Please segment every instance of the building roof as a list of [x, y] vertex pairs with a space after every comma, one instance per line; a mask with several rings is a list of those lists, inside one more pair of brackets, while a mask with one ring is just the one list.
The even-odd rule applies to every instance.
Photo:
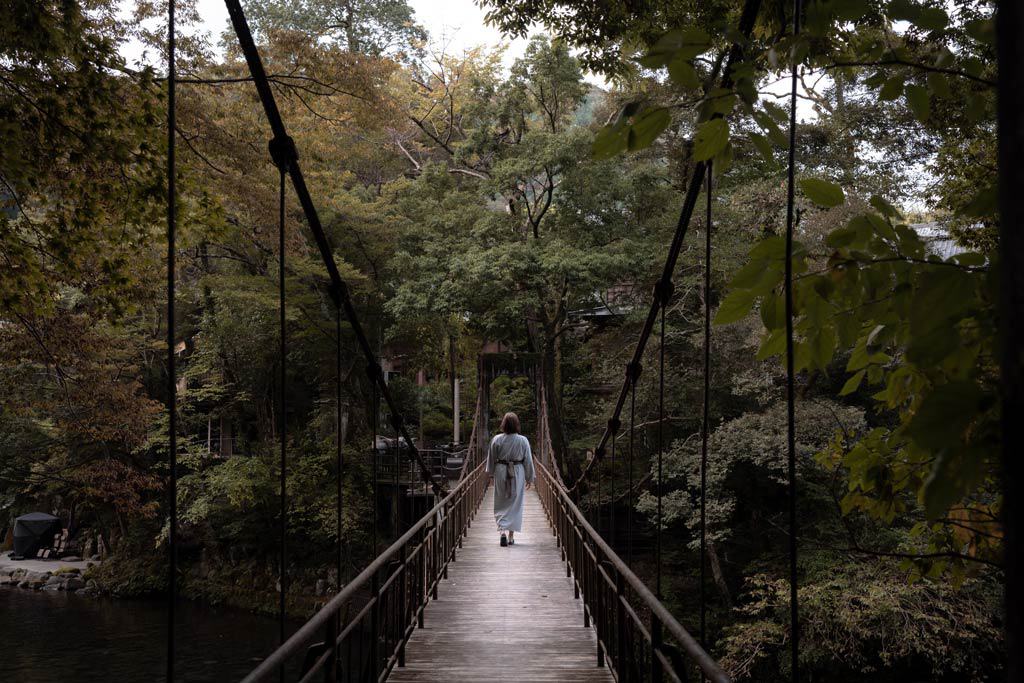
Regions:
[[910, 227], [915, 231], [925, 244], [928, 253], [937, 256], [942, 259], [946, 260], [957, 254], [967, 251], [953, 239], [946, 228], [937, 222], [933, 222], [911, 224]]

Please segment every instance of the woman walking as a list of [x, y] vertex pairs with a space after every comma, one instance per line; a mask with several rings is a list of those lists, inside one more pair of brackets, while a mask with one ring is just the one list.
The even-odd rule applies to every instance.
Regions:
[[505, 547], [514, 543], [514, 533], [521, 530], [525, 494], [535, 479], [535, 472], [529, 440], [520, 433], [520, 420], [514, 412], [508, 412], [503, 417], [500, 427], [500, 433], [494, 436], [489, 447], [486, 464], [486, 471], [494, 480], [494, 514], [500, 536], [500, 546]]

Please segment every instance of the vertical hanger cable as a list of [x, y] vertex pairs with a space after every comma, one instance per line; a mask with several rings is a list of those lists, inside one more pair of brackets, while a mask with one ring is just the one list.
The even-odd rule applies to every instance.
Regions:
[[[792, 681], [799, 681], [799, 615], [797, 581], [797, 554], [798, 550], [796, 505], [797, 501], [795, 428], [795, 386], [793, 320], [793, 276], [792, 265], [795, 216], [795, 160], [798, 63], [794, 57], [791, 67], [791, 92], [789, 133], [787, 196], [787, 217], [785, 247], [785, 271], [784, 275], [786, 334], [786, 385], [787, 419], [788, 491], [790, 611]], [[793, 30], [794, 44], [800, 33], [801, 0], [793, 0]]]
[[706, 584], [707, 544], [706, 511], [708, 447], [709, 436], [710, 390], [711, 297], [712, 213], [713, 169], [709, 161], [707, 178], [705, 238], [704, 299], [703, 391], [701, 434], [700, 483], [700, 639], [702, 647], [707, 648], [706, 625]]
[[341, 308], [339, 307], [335, 316], [335, 394], [334, 399], [337, 412], [335, 420], [338, 430], [337, 443], [338, 483], [338, 550], [337, 562], [338, 566], [338, 591], [343, 586], [342, 575], [345, 564], [342, 536], [344, 532], [345, 492], [344, 486], [345, 466], [345, 457], [343, 451], [345, 445], [342, 441], [341, 424], [342, 417], [341, 398]]
[[[286, 641], [286, 620], [287, 616], [286, 599], [288, 585], [286, 544], [287, 524], [287, 472], [286, 389], [287, 351], [285, 299], [285, 185], [286, 166], [279, 163], [279, 276], [278, 280], [279, 294], [279, 339], [280, 343], [279, 414], [280, 460], [279, 466], [280, 542], [279, 554], [280, 558], [279, 632], [281, 645]], [[280, 670], [280, 678], [284, 680], [284, 670], [283, 665]]]
[[175, 628], [175, 605], [177, 582], [177, 491], [176, 388], [175, 337], [175, 291], [176, 185], [175, 181], [176, 81], [175, 0], [168, 0], [167, 68], [168, 72], [167, 151], [167, 360], [168, 367], [169, 441], [169, 474], [168, 489], [169, 523], [168, 545], [169, 555], [168, 579], [166, 680], [170, 683], [174, 678]]
[[659, 282], [661, 302], [660, 309], [658, 397], [658, 445], [656, 490], [657, 494], [656, 535], [656, 595], [659, 601], [662, 597], [662, 555], [663, 493], [662, 489], [663, 478], [664, 431], [665, 411], [664, 407], [665, 367], [665, 314], [668, 298], [663, 282]]

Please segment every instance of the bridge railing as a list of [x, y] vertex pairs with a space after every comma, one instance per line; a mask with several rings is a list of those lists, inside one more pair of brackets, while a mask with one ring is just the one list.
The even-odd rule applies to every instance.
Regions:
[[609, 669], [618, 681], [677, 681], [701, 680], [700, 675], [715, 683], [728, 683], [731, 679], [591, 526], [569, 495], [557, 476], [542, 463], [538, 463], [537, 489], [566, 565], [567, 575], [574, 578], [574, 589], [584, 602], [584, 625], [588, 627], [593, 620], [598, 642], [596, 654], [598, 666], [604, 666], [609, 659]]
[[437, 598], [438, 584], [446, 576], [449, 563], [453, 561], [484, 494], [487, 480], [482, 463], [478, 463], [464, 475], [446, 496], [348, 584], [279, 648], [242, 680], [246, 683], [278, 680], [282, 668], [294, 669], [298, 657], [304, 657], [299, 682], [304, 683], [319, 679], [326, 681], [383, 681], [395, 665], [404, 665], [405, 646], [416, 627], [424, 625], [424, 611], [429, 600]]
[[[421, 492], [429, 492], [430, 488], [422, 478], [419, 463], [411, 461], [393, 445], [383, 449], [375, 449], [372, 454], [378, 459], [378, 476], [382, 484], [395, 481], [396, 469], [399, 483]], [[462, 472], [464, 463], [469, 456], [468, 446], [459, 450], [427, 449], [418, 449], [423, 464], [435, 480], [447, 481], [458, 478]]]

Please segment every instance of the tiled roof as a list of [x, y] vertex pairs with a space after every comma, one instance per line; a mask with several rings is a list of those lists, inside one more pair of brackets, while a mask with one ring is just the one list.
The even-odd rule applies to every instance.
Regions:
[[928, 252], [945, 260], [957, 254], [966, 251], [950, 235], [948, 231], [937, 222], [929, 222], [910, 225], [926, 245]]

